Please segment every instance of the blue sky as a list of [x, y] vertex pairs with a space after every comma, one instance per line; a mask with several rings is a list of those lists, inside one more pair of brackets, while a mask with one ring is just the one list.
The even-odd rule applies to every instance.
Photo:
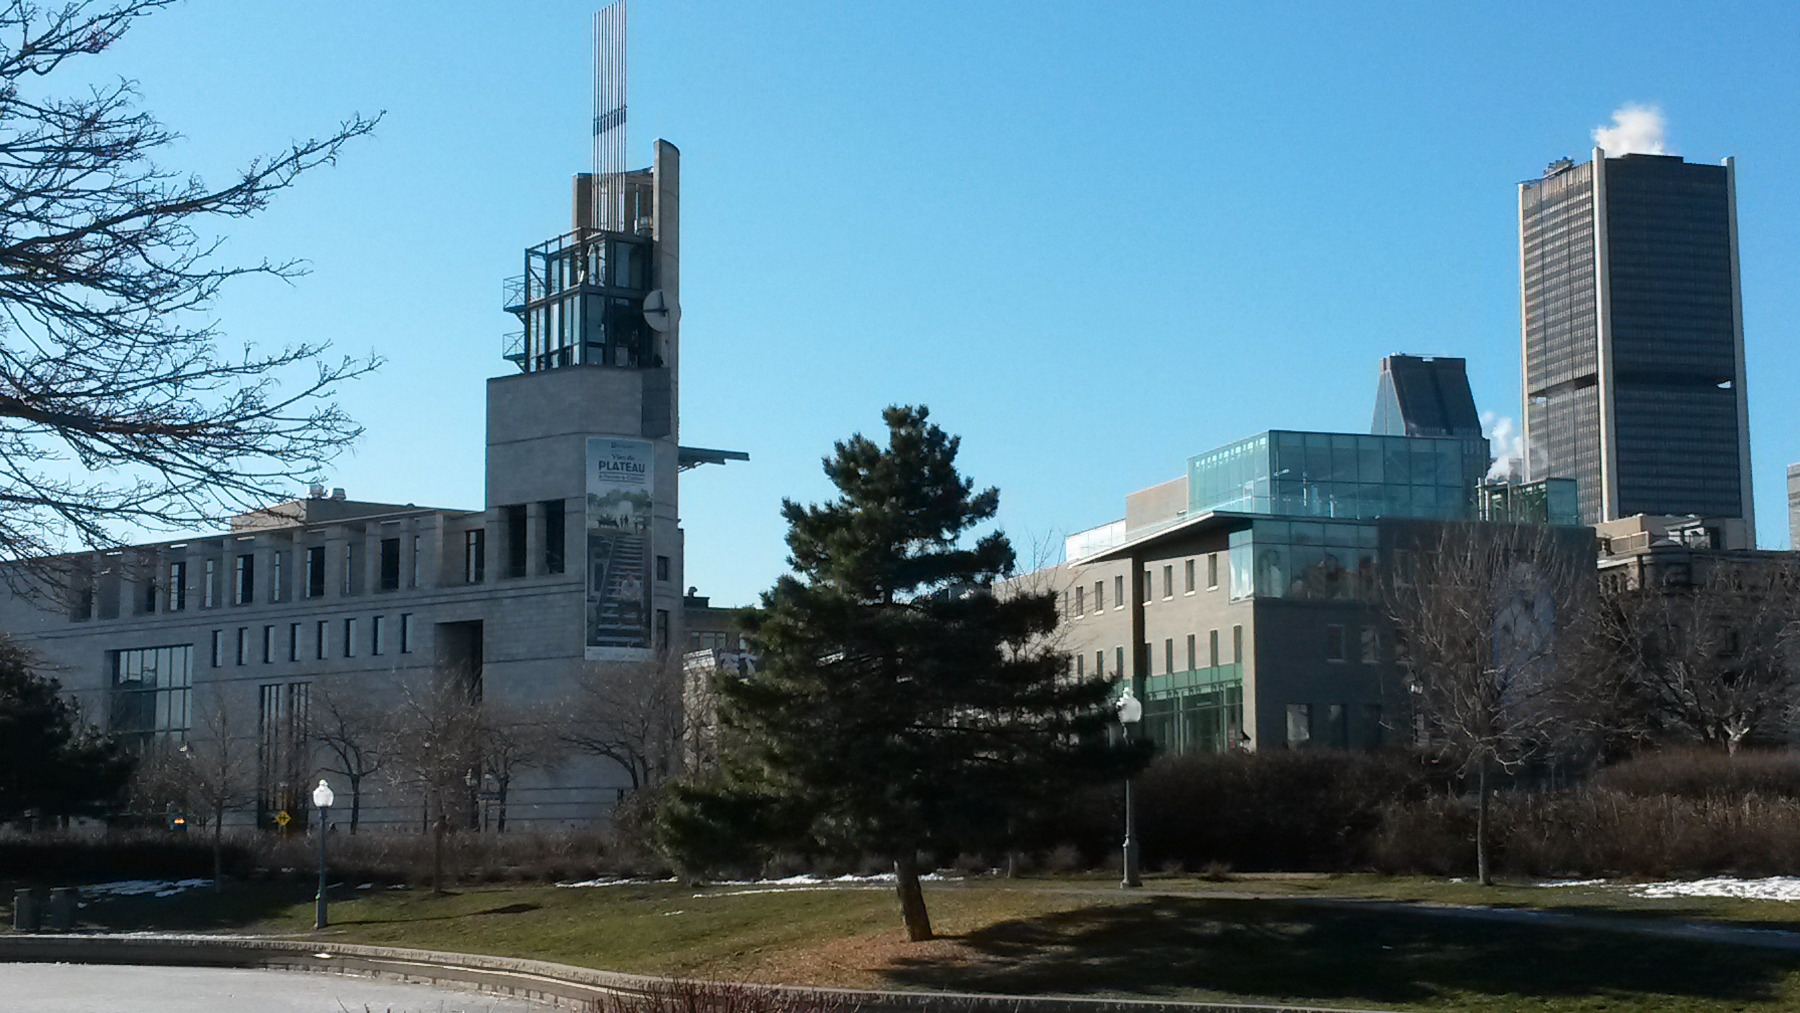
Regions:
[[[920, 401], [963, 440], [965, 472], [1002, 490], [1002, 522], [1022, 548], [1120, 515], [1125, 492], [1178, 475], [1186, 456], [1269, 427], [1365, 430], [1380, 356], [1395, 351], [1466, 356], [1481, 409], [1518, 416], [1516, 185], [1562, 154], [1585, 157], [1592, 131], [1628, 102], [1662, 109], [1671, 150], [1698, 162], [1736, 155], [1753, 451], [1762, 542], [1786, 547], [1784, 464], [1800, 459], [1794, 400], [1800, 261], [1800, 7], [1776, 4], [776, 4], [635, 0], [631, 13], [631, 145], [640, 164], [657, 136], [676, 142], [683, 157], [683, 442], [749, 451], [752, 462], [690, 472], [682, 486], [690, 582], [723, 604], [750, 602], [785, 566], [779, 499], [828, 496], [818, 462], [838, 437], [877, 427], [884, 404]], [[378, 351], [389, 364], [342, 395], [368, 435], [330, 478], [359, 498], [474, 508], [482, 503], [483, 379], [502, 373], [500, 279], [519, 272], [521, 249], [567, 228], [569, 176], [589, 163], [591, 3], [192, 3], [148, 19], [84, 71], [137, 79], [145, 106], [187, 137], [167, 160], [210, 176], [352, 113], [387, 110], [379, 133], [230, 233], [232, 256], [306, 257], [313, 274], [292, 285], [250, 280], [222, 299], [218, 315], [231, 338], [260, 344], [326, 337], [346, 352]]]

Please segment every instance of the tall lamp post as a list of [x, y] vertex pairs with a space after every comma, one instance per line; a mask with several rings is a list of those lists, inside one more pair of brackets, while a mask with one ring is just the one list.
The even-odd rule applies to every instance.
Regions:
[[[1123, 845], [1123, 876], [1120, 884], [1122, 888], [1133, 888], [1142, 886], [1139, 868], [1139, 851], [1135, 831], [1135, 816], [1132, 779], [1128, 775], [1125, 784], [1125, 835]], [[1143, 714], [1142, 704], [1134, 695], [1131, 686], [1127, 683], [1117, 703], [1117, 713], [1127, 743], [1131, 741], [1133, 729], [1141, 721]]]
[[318, 811], [318, 841], [319, 875], [316, 905], [315, 930], [322, 930], [328, 926], [327, 900], [326, 843], [327, 822], [329, 811], [334, 801], [334, 793], [326, 779], [321, 778], [312, 793], [312, 801]]

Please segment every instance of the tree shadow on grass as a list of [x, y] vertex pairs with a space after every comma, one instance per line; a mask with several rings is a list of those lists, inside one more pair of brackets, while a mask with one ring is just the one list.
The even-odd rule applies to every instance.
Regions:
[[1154, 897], [1128, 903], [1102, 905], [992, 925], [961, 937], [977, 958], [903, 957], [885, 971], [902, 986], [1018, 993], [1121, 993], [1149, 997], [1173, 997], [1198, 991], [1312, 1002], [1422, 1003], [1462, 995], [1517, 1001], [1558, 998], [1639, 996], [1741, 1003], [1776, 999], [1786, 975], [1800, 970], [1800, 954], [1537, 925], [1488, 924], [1401, 913], [1332, 909], [1275, 901]]
[[220, 890], [202, 887], [166, 897], [147, 895], [95, 898], [79, 910], [81, 926], [115, 931], [201, 931], [242, 928], [275, 919], [296, 904], [309, 900], [315, 891], [295, 882], [225, 882]]

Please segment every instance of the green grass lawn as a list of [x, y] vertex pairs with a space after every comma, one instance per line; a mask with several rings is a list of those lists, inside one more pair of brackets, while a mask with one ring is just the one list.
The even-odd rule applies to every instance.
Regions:
[[[1647, 902], [1611, 890], [1480, 887], [1420, 879], [1346, 877], [1242, 877], [1224, 882], [1155, 877], [1145, 893], [1119, 891], [1106, 879], [977, 880], [926, 884], [938, 941], [907, 944], [888, 889], [791, 889], [778, 891], [657, 884], [565, 889], [549, 887], [468, 888], [440, 897], [423, 890], [343, 890], [333, 904], [333, 939], [536, 958], [624, 971], [814, 984], [1200, 999], [1234, 997], [1326, 1005], [1442, 1010], [1643, 1011], [1800, 1009], [1800, 954], [1553, 927], [1481, 924], [1411, 913], [1308, 905], [1308, 897], [1361, 897], [1453, 903], [1493, 902], [1650, 917], [1727, 917], [1770, 926], [1786, 924], [1786, 904], [1756, 902]], [[307, 933], [312, 919], [310, 887], [286, 881], [232, 884], [224, 891], [96, 901], [82, 912], [88, 923], [110, 927]]]

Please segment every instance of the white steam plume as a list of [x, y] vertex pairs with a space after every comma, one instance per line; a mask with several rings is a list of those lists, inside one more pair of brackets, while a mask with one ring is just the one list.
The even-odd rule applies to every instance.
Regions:
[[1593, 142], [1611, 157], [1634, 153], [1649, 154], [1666, 154], [1665, 121], [1662, 111], [1656, 106], [1627, 103], [1612, 112], [1613, 127], [1596, 127], [1592, 132]]
[[1484, 434], [1489, 440], [1495, 456], [1486, 477], [1490, 480], [1520, 479], [1523, 474], [1525, 447], [1523, 435], [1510, 417], [1501, 417], [1490, 411], [1482, 413], [1481, 418]]

